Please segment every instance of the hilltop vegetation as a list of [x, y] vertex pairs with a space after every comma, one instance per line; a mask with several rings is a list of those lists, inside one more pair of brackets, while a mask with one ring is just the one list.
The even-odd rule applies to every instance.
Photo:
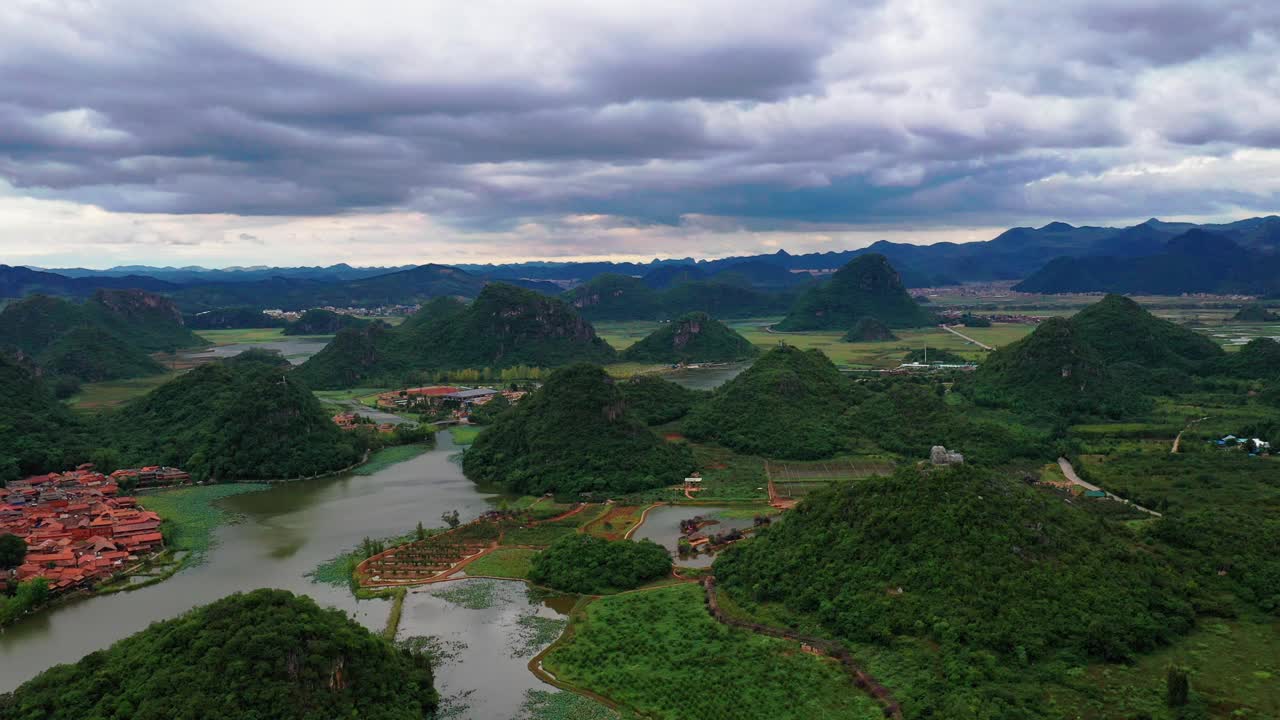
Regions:
[[478, 482], [499, 485], [510, 492], [538, 495], [549, 492], [567, 496], [582, 493], [623, 494], [676, 483], [693, 469], [692, 455], [686, 445], [664, 442], [628, 410], [624, 396], [612, 379], [599, 367], [579, 364], [554, 372], [544, 385], [509, 411], [496, 417], [463, 455], [463, 469], [467, 476]]
[[795, 297], [791, 288], [755, 288], [746, 278], [727, 276], [703, 279], [696, 272], [683, 268], [662, 269], [661, 276], [655, 280], [635, 278], [611, 273], [601, 274], [564, 294], [565, 299], [589, 320], [662, 320], [676, 318], [692, 312], [704, 312], [716, 317], [750, 317], [785, 312]]
[[350, 466], [361, 458], [366, 442], [359, 433], [345, 433], [336, 427], [309, 388], [299, 382], [283, 359], [263, 353], [246, 353], [232, 359], [200, 366], [116, 411], [104, 414], [99, 422], [102, 442], [116, 451], [121, 466], [160, 464], [182, 467], [198, 479], [235, 480], [287, 478], [309, 476]]
[[219, 308], [184, 316], [185, 324], [193, 330], [209, 330], [284, 327], [288, 322], [282, 318], [269, 316], [254, 307], [232, 307], [230, 308]]
[[1148, 369], [1195, 370], [1222, 356], [1224, 352], [1211, 340], [1202, 334], [1154, 316], [1134, 301], [1121, 295], [1112, 294], [1080, 311], [1069, 320], [1082, 341], [1092, 346], [1106, 364], [1135, 363]]
[[899, 275], [882, 254], [868, 254], [857, 257], [835, 273], [827, 283], [811, 288], [801, 295], [783, 321], [776, 326], [779, 331], [793, 331], [831, 329], [848, 330], [864, 317], [874, 318], [891, 328], [914, 327], [930, 324], [934, 321], [932, 314], [922, 308], [907, 292]]
[[170, 620], [162, 621], [74, 664], [55, 666], [18, 688], [10, 697], [0, 696], [0, 714], [15, 720], [51, 720], [173, 718], [308, 720], [357, 717], [373, 720], [419, 720], [435, 712], [438, 702], [428, 658], [395, 648], [337, 610], [320, 608], [313, 600], [284, 591], [267, 589], [233, 595]]
[[887, 325], [873, 317], [865, 317], [858, 320], [842, 339], [846, 342], [878, 342], [889, 341], [898, 339]]
[[395, 384], [433, 370], [478, 368], [505, 368], [514, 366], [557, 367], [577, 362], [609, 362], [616, 358], [615, 350], [595, 334], [594, 328], [562, 301], [499, 282], [487, 286], [470, 305], [446, 297], [428, 303], [398, 328], [383, 328], [378, 324], [340, 331], [335, 340], [299, 368], [300, 377], [315, 388], [336, 388], [382, 380]]
[[63, 375], [85, 381], [129, 378], [158, 373], [163, 369], [148, 354], [206, 344], [183, 325], [182, 316], [172, 302], [159, 296], [135, 290], [99, 290], [83, 304], [57, 298], [36, 295], [6, 306], [0, 314], [0, 348], [20, 352], [52, 375]]
[[702, 312], [688, 313], [662, 326], [624, 351], [621, 356], [624, 361], [662, 363], [694, 363], [739, 361], [755, 357], [760, 351], [745, 338], [724, 324]]
[[672, 568], [672, 560], [665, 548], [650, 541], [609, 540], [584, 533], [563, 536], [533, 558], [529, 576], [530, 580], [565, 592], [592, 594], [632, 589], [652, 580], [668, 576]]
[[840, 416], [850, 402], [852, 388], [826, 356], [819, 350], [802, 351], [787, 345], [781, 345], [766, 353], [749, 368], [714, 391], [709, 399], [693, 408], [683, 425], [686, 435], [697, 440], [712, 440], [741, 453], [783, 458], [818, 458], [831, 455], [844, 445], [838, 425]]
[[1170, 641], [1190, 628], [1194, 617], [1184, 587], [1168, 564], [1135, 546], [1131, 535], [1015, 481], [998, 479], [972, 467], [949, 470], [902, 470], [892, 476], [833, 486], [812, 494], [783, 521], [721, 555], [714, 567], [722, 588], [746, 608], [776, 602], [797, 622], [812, 623], [845, 642], [883, 646], [909, 645], [908, 637], [937, 645], [937, 669], [921, 669], [931, 680], [894, 689], [908, 717], [1045, 718], [1044, 683], [1054, 681], [1051, 660], [1125, 660]]
[[709, 392], [691, 390], [657, 375], [648, 374], [635, 376], [618, 382], [629, 411], [648, 426], [659, 425], [674, 421], [687, 415], [696, 403], [709, 396]]
[[1250, 322], [1269, 322], [1280, 321], [1280, 316], [1272, 312], [1265, 306], [1258, 304], [1252, 304], [1242, 307], [1233, 317], [1233, 321]]

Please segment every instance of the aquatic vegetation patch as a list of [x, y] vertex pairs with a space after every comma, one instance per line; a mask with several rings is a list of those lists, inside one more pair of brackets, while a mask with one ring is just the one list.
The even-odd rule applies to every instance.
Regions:
[[559, 691], [528, 690], [517, 720], [619, 720], [622, 716], [605, 706], [589, 698], [569, 692]]
[[568, 623], [567, 619], [545, 617], [532, 612], [521, 615], [516, 621], [516, 630], [509, 638], [512, 656], [519, 658], [531, 658], [556, 639], [564, 630]]
[[159, 514], [165, 522], [163, 528], [169, 547], [189, 551], [185, 559], [187, 565], [198, 564], [212, 546], [214, 530], [221, 525], [235, 520], [237, 515], [216, 505], [216, 501], [235, 495], [266, 490], [270, 485], [259, 483], [233, 483], [186, 487], [138, 497], [139, 504], [145, 508]]
[[463, 640], [447, 639], [434, 635], [427, 636], [411, 636], [395, 642], [397, 647], [426, 656], [431, 662], [432, 668], [438, 668], [443, 665], [457, 661], [461, 653], [469, 647]]
[[483, 579], [475, 579], [447, 583], [447, 587], [429, 593], [432, 595], [464, 608], [475, 610], [492, 608], [499, 600], [499, 581]]

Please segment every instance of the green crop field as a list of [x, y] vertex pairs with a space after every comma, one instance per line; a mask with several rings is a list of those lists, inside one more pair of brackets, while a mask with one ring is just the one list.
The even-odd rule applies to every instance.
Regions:
[[237, 329], [200, 330], [197, 334], [201, 337], [216, 345], [223, 345], [265, 342], [287, 339], [283, 332], [283, 328], [245, 328]]
[[857, 690], [839, 664], [800, 651], [799, 645], [720, 624], [708, 614], [699, 584], [683, 584], [667, 588], [609, 596], [591, 603], [573, 626], [572, 636], [545, 656], [543, 665], [559, 679], [600, 694], [651, 718], [719, 718], [784, 720], [790, 718], [845, 718], [863, 720], [884, 717], [877, 703]]
[[166, 373], [146, 377], [84, 384], [79, 393], [71, 397], [68, 402], [74, 409], [87, 411], [118, 407], [149, 392], [169, 380], [177, 376], [177, 373]]
[[466, 566], [465, 571], [468, 576], [487, 576], [520, 579], [527, 578], [533, 557], [538, 554], [538, 550], [515, 548], [500, 548]]

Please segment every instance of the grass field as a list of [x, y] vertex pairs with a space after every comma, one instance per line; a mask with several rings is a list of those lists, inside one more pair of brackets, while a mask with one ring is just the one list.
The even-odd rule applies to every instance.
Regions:
[[717, 623], [706, 610], [700, 585], [687, 583], [667, 588], [615, 595], [592, 602], [574, 623], [571, 636], [544, 657], [544, 667], [559, 679], [603, 695], [651, 718], [732, 718], [736, 720], [822, 718], [865, 720], [883, 717], [880, 708], [868, 696], [858, 691], [838, 664], [800, 651], [800, 645], [758, 635]]
[[244, 328], [240, 329], [204, 330], [196, 332], [199, 336], [216, 345], [223, 345], [266, 342], [286, 339], [282, 328]]
[[165, 522], [164, 528], [168, 544], [175, 549], [191, 551], [189, 557], [196, 561], [211, 547], [213, 532], [218, 526], [232, 519], [232, 514], [220, 508], [215, 504], [217, 500], [234, 495], [265, 490], [270, 485], [262, 484], [239, 483], [184, 487], [148, 495], [139, 495], [138, 500], [140, 505], [159, 514]]
[[514, 548], [500, 548], [469, 564], [465, 569], [467, 574], [473, 576], [487, 576], [520, 579], [527, 579], [533, 557], [537, 555], [539, 551], [530, 549]]
[[780, 496], [798, 499], [833, 482], [861, 479], [875, 475], [890, 475], [894, 469], [894, 463], [886, 459], [867, 457], [843, 457], [824, 461], [766, 461], [766, 470]]
[[373, 453], [367, 462], [355, 469], [351, 474], [359, 476], [365, 476], [372, 475], [388, 467], [414, 458], [433, 449], [427, 444], [410, 444], [382, 448]]
[[468, 445], [474, 442], [475, 438], [480, 434], [483, 429], [482, 427], [470, 425], [452, 425], [448, 429], [455, 443], [459, 445]]
[[177, 373], [166, 373], [147, 377], [85, 384], [78, 393], [67, 400], [73, 409], [88, 411], [118, 407], [149, 392], [169, 380], [177, 376]]
[[618, 540], [623, 538], [629, 530], [639, 524], [643, 512], [646, 506], [630, 506], [614, 505], [609, 508], [608, 512], [598, 518], [585, 527], [586, 532], [595, 536], [613, 540]]

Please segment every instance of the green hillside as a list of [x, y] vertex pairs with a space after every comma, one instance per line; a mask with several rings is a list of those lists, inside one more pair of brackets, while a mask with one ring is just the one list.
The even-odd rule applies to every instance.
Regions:
[[86, 382], [137, 377], [162, 372], [162, 367], [148, 356], [153, 353], [203, 345], [204, 341], [186, 328], [177, 307], [165, 298], [138, 290], [100, 290], [83, 304], [57, 298], [34, 296], [7, 305], [0, 314], [0, 347], [19, 351], [30, 357], [49, 374], [66, 375]]
[[784, 313], [795, 298], [795, 290], [789, 287], [768, 289], [753, 287], [742, 278], [730, 275], [709, 279], [699, 279], [686, 274], [674, 277], [682, 282], [673, 285], [664, 283], [659, 289], [642, 279], [615, 274], [603, 274], [565, 293], [564, 298], [589, 320], [635, 320], [674, 319], [691, 312], [705, 312], [715, 317], [732, 318], [751, 317]]
[[835, 273], [827, 283], [811, 288], [800, 296], [784, 320], [776, 326], [779, 331], [791, 331], [831, 329], [849, 330], [863, 317], [875, 318], [891, 328], [914, 327], [931, 324], [934, 320], [932, 314], [922, 308], [907, 292], [898, 273], [883, 255], [872, 253], [856, 257]]
[[979, 404], [1015, 407], [1026, 411], [1046, 414], [1080, 412], [1116, 415], [1133, 408], [1132, 394], [1109, 369], [1101, 354], [1084, 339], [1074, 323], [1063, 318], [1052, 318], [1040, 324], [1035, 331], [1023, 339], [992, 352], [973, 374], [971, 384], [964, 385]]
[[685, 433], [695, 440], [711, 440], [743, 453], [782, 458], [817, 458], [831, 455], [845, 444], [838, 426], [839, 418], [850, 402], [852, 386], [820, 350], [802, 351], [791, 346], [781, 345], [762, 356], [749, 368], [717, 389], [708, 400], [694, 407], [684, 422]]
[[262, 354], [246, 354], [230, 360], [203, 365], [160, 386], [147, 395], [114, 412], [104, 414], [99, 421], [104, 444], [117, 450], [123, 466], [161, 464], [185, 468], [197, 479], [235, 480], [307, 477], [349, 466], [361, 459], [365, 441], [358, 435], [339, 430], [311, 391], [290, 372], [287, 361]]
[[0, 352], [0, 483], [37, 473], [61, 470], [84, 461], [86, 450], [85, 428], [66, 406], [56, 400], [30, 369]]
[[585, 317], [593, 319], [626, 320], [653, 319], [662, 315], [660, 294], [647, 285], [641, 279], [606, 272], [565, 293], [565, 298]]
[[624, 361], [655, 363], [694, 363], [739, 361], [755, 357], [760, 351], [745, 338], [724, 324], [701, 311], [687, 314], [662, 326], [624, 351], [621, 356]]
[[1097, 350], [1105, 363], [1135, 363], [1147, 369], [1161, 369], [1193, 370], [1222, 356], [1223, 352], [1214, 342], [1202, 334], [1154, 316], [1134, 301], [1121, 295], [1112, 294], [1078, 312], [1071, 320], [1078, 336]]
[[695, 404], [709, 396], [709, 392], [692, 390], [653, 374], [646, 374], [632, 377], [618, 382], [629, 411], [648, 425], [661, 425], [686, 416]]
[[7, 703], [0, 696], [0, 711], [10, 720], [128, 720], [156, 718], [311, 720], [358, 717], [367, 720], [419, 720], [433, 715], [438, 703], [429, 659], [397, 649], [338, 610], [320, 608], [312, 599], [285, 591], [264, 589], [230, 596], [152, 626], [73, 664], [55, 666], [18, 688]]
[[599, 367], [580, 363], [555, 372], [541, 388], [499, 417], [477, 437], [462, 459], [465, 474], [480, 484], [500, 486], [511, 493], [536, 495], [548, 492], [569, 496], [585, 492], [618, 495], [677, 483], [693, 469], [692, 455], [686, 445], [664, 442], [628, 409], [623, 395], [613, 380]]
[[842, 339], [846, 342], [877, 342], [890, 341], [899, 339], [892, 332], [890, 328], [878, 319], [871, 317], [865, 317], [858, 320]]
[[345, 387], [376, 379], [394, 384], [415, 373], [433, 370], [471, 368], [502, 368], [514, 366], [557, 367], [579, 362], [608, 363], [616, 358], [616, 352], [566, 302], [510, 285], [492, 282], [469, 306], [449, 298], [434, 299], [398, 328], [370, 327], [342, 330], [333, 341], [299, 368], [299, 377], [315, 388]]
[[1252, 304], [1242, 307], [1233, 317], [1233, 321], [1248, 322], [1269, 322], [1280, 321], [1280, 316], [1270, 311], [1266, 306], [1259, 304]]
[[[722, 590], [749, 610], [769, 604], [772, 617], [785, 617], [855, 645], [902, 651], [898, 660], [870, 668], [877, 675], [891, 669], [899, 680], [893, 687], [906, 717], [1055, 718], [1046, 699], [1046, 687], [1062, 680], [1062, 667], [1076, 667], [1086, 659], [1122, 661], [1172, 640], [1192, 627], [1193, 611], [1184, 586], [1167, 563], [1137, 544], [1130, 532], [1014, 480], [995, 477], [970, 466], [949, 470], [901, 470], [892, 476], [834, 485], [810, 495], [789, 515], [751, 540], [734, 546], [714, 563]], [[854, 653], [880, 658], [878, 649]]]

